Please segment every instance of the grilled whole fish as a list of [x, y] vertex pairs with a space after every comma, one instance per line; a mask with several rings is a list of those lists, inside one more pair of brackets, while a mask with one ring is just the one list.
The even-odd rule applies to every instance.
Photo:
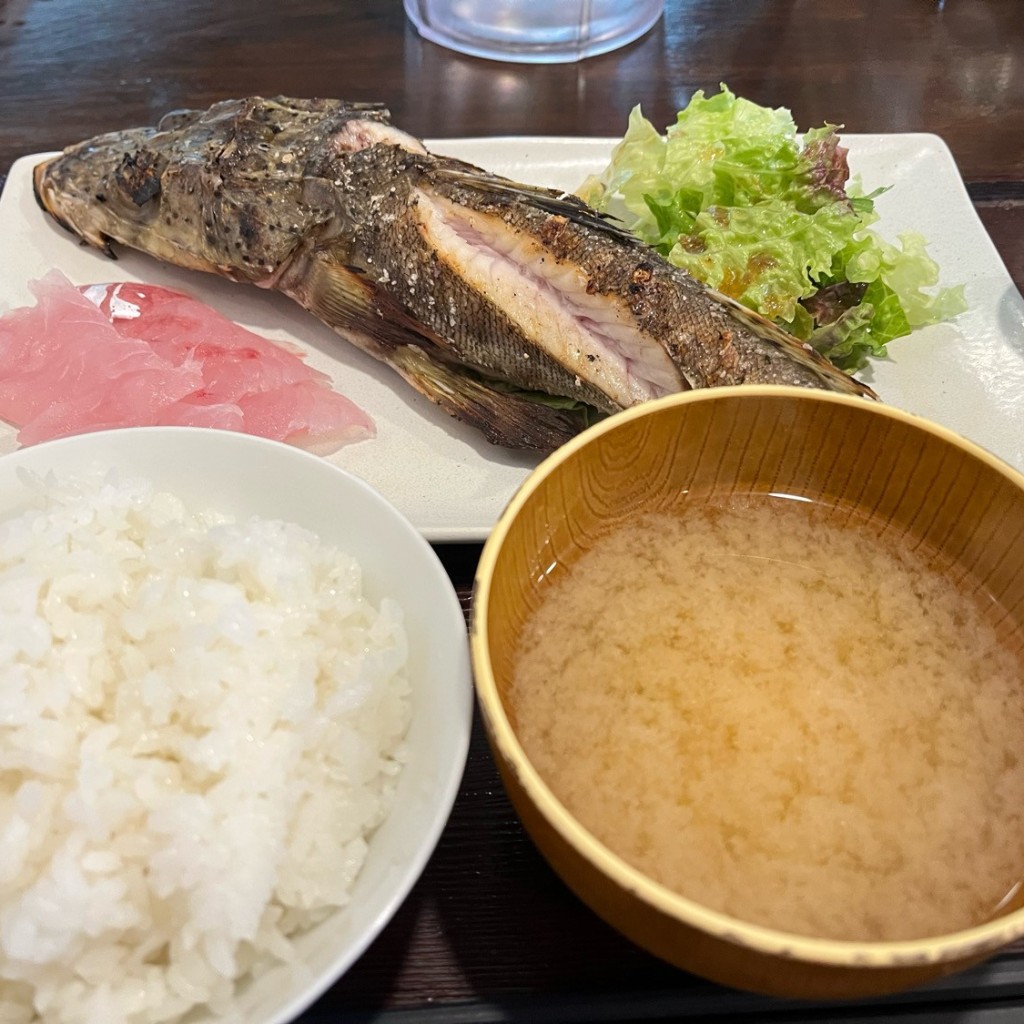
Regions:
[[176, 265], [282, 291], [365, 351], [395, 368], [412, 386], [501, 445], [549, 450], [576, 434], [594, 413], [609, 414], [655, 397], [690, 388], [749, 383], [778, 383], [815, 387], [874, 397], [870, 390], [764, 319], [705, 287], [575, 197], [506, 180], [463, 162], [430, 154], [418, 140], [392, 126], [381, 105], [278, 97], [223, 101], [204, 111], [172, 112], [154, 127], [115, 132], [79, 143], [35, 168], [34, 187], [41, 206], [79, 238], [114, 255], [111, 243], [120, 243]]

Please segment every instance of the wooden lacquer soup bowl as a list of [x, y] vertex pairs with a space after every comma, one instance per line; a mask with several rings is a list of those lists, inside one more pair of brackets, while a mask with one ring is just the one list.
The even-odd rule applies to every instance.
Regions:
[[[939, 426], [879, 403], [806, 389], [752, 386], [688, 392], [652, 402], [603, 421], [557, 451], [534, 471], [511, 501], [484, 548], [476, 578], [471, 642], [476, 686], [489, 739], [509, 795], [531, 838], [568, 885], [607, 922], [662, 959], [723, 984], [768, 994], [821, 999], [859, 997], [897, 991], [976, 964], [1024, 934], [1024, 908], [1010, 896], [980, 923], [926, 937], [894, 940], [827, 938], [752, 923], [708, 907], [645, 875], [579, 822], [527, 756], [517, 732], [517, 712], [510, 699], [518, 646], [527, 622], [557, 582], [572, 584], [571, 566], [606, 532], [642, 510], [675, 508], [681, 501], [728, 501], [738, 495], [786, 496], [829, 508], [867, 514], [878, 532], [899, 545], [928, 552], [963, 584], [993, 603], [1011, 654], [1011, 686], [1020, 678], [1024, 624], [1024, 477], [988, 453]], [[715, 771], [687, 764], [685, 749], [666, 754], [673, 772]]]

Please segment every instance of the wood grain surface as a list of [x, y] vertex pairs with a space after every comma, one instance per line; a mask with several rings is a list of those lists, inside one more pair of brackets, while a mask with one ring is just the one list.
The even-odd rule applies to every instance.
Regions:
[[[103, 131], [154, 122], [167, 111], [250, 94], [318, 95], [385, 102], [399, 125], [419, 136], [538, 135], [620, 135], [635, 103], [658, 125], [668, 125], [696, 88], [715, 89], [719, 82], [760, 103], [790, 107], [802, 127], [837, 121], [849, 132], [934, 132], [951, 148], [976, 207], [1019, 288], [1024, 284], [1024, 7], [1019, 0], [667, 0], [664, 18], [645, 38], [617, 52], [572, 65], [524, 66], [467, 58], [421, 40], [406, 20], [399, 0], [177, 1], [0, 0], [0, 184], [13, 160], [26, 153], [55, 149]], [[614, 933], [576, 900], [545, 865], [519, 826], [504, 795], [478, 723], [462, 788], [446, 833], [419, 884], [388, 927], [349, 973], [301, 1018], [305, 1021], [530, 1021], [539, 1022], [668, 1020], [1008, 1022], [1024, 1020], [1024, 949], [1015, 949], [981, 968], [897, 998], [856, 1006], [795, 1005], [725, 990], [661, 964]], [[478, 546], [449, 544], [438, 548], [467, 611]]]

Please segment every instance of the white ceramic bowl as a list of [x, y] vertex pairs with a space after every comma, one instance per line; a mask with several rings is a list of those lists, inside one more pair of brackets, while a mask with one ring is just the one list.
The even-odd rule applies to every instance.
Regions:
[[454, 589], [431, 547], [403, 516], [366, 483], [319, 458], [287, 445], [237, 433], [193, 428], [154, 427], [117, 430], [80, 435], [30, 447], [0, 458], [0, 516], [15, 512], [27, 500], [18, 469], [69, 474], [116, 466], [123, 475], [143, 475], [182, 498], [191, 507], [207, 507], [231, 514], [286, 519], [302, 525], [349, 552], [364, 566], [364, 590], [374, 602], [389, 594], [405, 611], [414, 710], [408, 736], [409, 760], [401, 774], [392, 812], [371, 838], [367, 860], [354, 886], [351, 904], [295, 940], [297, 963], [275, 966], [252, 983], [240, 986], [228, 1017], [193, 1014], [188, 1020], [280, 1024], [297, 1016], [340, 977], [388, 922], [420, 875], [447, 821], [464, 769], [471, 725], [472, 690], [465, 622]]

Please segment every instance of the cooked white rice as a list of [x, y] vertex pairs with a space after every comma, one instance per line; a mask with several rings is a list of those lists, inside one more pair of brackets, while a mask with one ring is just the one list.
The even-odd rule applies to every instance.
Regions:
[[346, 903], [366, 853], [368, 836], [388, 811], [401, 761], [410, 708], [402, 615], [393, 600], [374, 608], [364, 595], [357, 562], [294, 524], [255, 519], [240, 524], [213, 513], [195, 514], [145, 480], [120, 481], [112, 475], [100, 480], [35, 482], [39, 506], [0, 524], [0, 1022], [149, 1022], [173, 1020], [196, 1005], [224, 1006], [240, 976], [290, 954], [289, 936]]

